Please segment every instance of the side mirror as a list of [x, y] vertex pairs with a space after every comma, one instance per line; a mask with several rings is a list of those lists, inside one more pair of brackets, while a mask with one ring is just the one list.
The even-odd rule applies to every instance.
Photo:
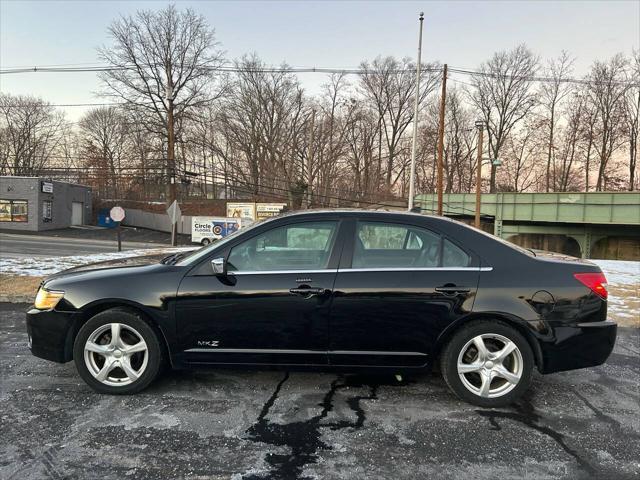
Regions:
[[218, 257], [220, 258], [215, 258], [211, 260], [212, 270], [213, 268], [213, 273], [216, 275], [226, 275], [226, 262], [224, 258], [222, 257]]

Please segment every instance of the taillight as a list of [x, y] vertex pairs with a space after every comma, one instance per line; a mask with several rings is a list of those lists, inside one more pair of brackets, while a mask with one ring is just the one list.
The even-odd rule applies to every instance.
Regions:
[[607, 288], [607, 281], [605, 275], [601, 272], [597, 273], [575, 273], [574, 276], [575, 278], [594, 292], [602, 298], [606, 300], [608, 296]]

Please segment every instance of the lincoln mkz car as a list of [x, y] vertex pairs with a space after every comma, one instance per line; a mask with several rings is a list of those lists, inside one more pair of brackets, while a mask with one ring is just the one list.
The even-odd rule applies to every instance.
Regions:
[[612, 351], [616, 336], [616, 324], [607, 320], [607, 281], [598, 266], [576, 258], [525, 250], [451, 219], [408, 213], [352, 210], [290, 213], [247, 227], [218, 242], [190, 253], [175, 254], [161, 260], [137, 259], [136, 264], [115, 267], [104, 263], [69, 270], [45, 279], [26, 318], [32, 354], [58, 363], [74, 360], [81, 378], [98, 393], [129, 394], [145, 389], [167, 365], [179, 369], [207, 366], [235, 366], [330, 369], [345, 371], [373, 369], [402, 374], [438, 366], [448, 386], [461, 399], [486, 408], [511, 403], [529, 388], [534, 367], [542, 374], [601, 365]]

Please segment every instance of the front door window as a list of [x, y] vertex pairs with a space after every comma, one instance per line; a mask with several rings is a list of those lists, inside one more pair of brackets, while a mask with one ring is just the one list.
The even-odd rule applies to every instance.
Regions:
[[240, 271], [250, 271], [261, 272], [265, 271], [312, 270], [326, 269], [337, 233], [337, 221], [324, 221], [322, 222], [310, 222], [294, 224], [275, 228], [254, 237], [232, 248], [227, 261], [229, 272]]

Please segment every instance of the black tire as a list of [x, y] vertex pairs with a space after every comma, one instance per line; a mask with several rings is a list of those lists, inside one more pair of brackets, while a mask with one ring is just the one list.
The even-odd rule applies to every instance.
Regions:
[[[460, 399], [475, 405], [488, 408], [505, 406], [514, 402], [522, 396], [530, 386], [534, 365], [533, 353], [526, 339], [518, 331], [501, 321], [491, 321], [483, 320], [473, 322], [464, 326], [453, 335], [443, 350], [440, 356], [440, 368], [444, 379], [449, 387]], [[468, 345], [474, 338], [482, 335], [486, 336], [487, 350], [493, 354], [497, 352], [496, 348], [503, 344], [500, 337], [508, 339], [516, 345], [519, 354], [514, 350], [513, 354], [508, 357], [507, 373], [511, 373], [508, 369], [513, 369], [520, 373], [518, 383], [509, 382], [502, 377], [497, 377], [489, 381], [489, 388], [493, 388], [496, 392], [494, 397], [481, 396], [479, 392], [472, 391], [471, 388], [476, 388], [481, 391], [484, 384], [482, 380], [482, 373], [470, 372], [463, 375], [468, 386], [466, 386], [458, 372], [458, 359], [462, 354], [462, 363], [466, 363], [465, 358], [472, 357], [472, 364], [483, 364], [479, 350], [475, 345]], [[485, 370], [485, 366], [496, 364], [489, 359], [481, 370], [490, 372], [490, 368]], [[505, 390], [503, 394], [499, 393], [501, 388]], [[473, 356], [474, 349], [476, 357]]]
[[[94, 390], [100, 393], [111, 394], [131, 394], [139, 392], [151, 384], [166, 363], [166, 353], [159, 336], [151, 325], [140, 315], [134, 311], [122, 308], [113, 308], [97, 314], [86, 322], [80, 329], [75, 339], [73, 353], [74, 360], [79, 374], [86, 383]], [[122, 380], [131, 383], [111, 385], [103, 383], [96, 378], [90, 369], [94, 365], [99, 368], [100, 357], [105, 363], [107, 357], [99, 353], [88, 353], [89, 356], [94, 355], [94, 360], [86, 360], [85, 353], [85, 346], [90, 338], [103, 327], [107, 330], [102, 334], [108, 338], [111, 331], [107, 324], [121, 324], [120, 330], [131, 338], [140, 337], [146, 345], [146, 351], [132, 354], [145, 359], [145, 361], [136, 360], [144, 365], [144, 369], [134, 381], [118, 366], [114, 367], [113, 376], [125, 376]], [[132, 355], [128, 366], [136, 366]], [[107, 344], [97, 346], [107, 348]], [[109, 377], [105, 380], [109, 383]]]
[[212, 242], [207, 238], [205, 238], [201, 240], [201, 245], [206, 246], [210, 244]]

